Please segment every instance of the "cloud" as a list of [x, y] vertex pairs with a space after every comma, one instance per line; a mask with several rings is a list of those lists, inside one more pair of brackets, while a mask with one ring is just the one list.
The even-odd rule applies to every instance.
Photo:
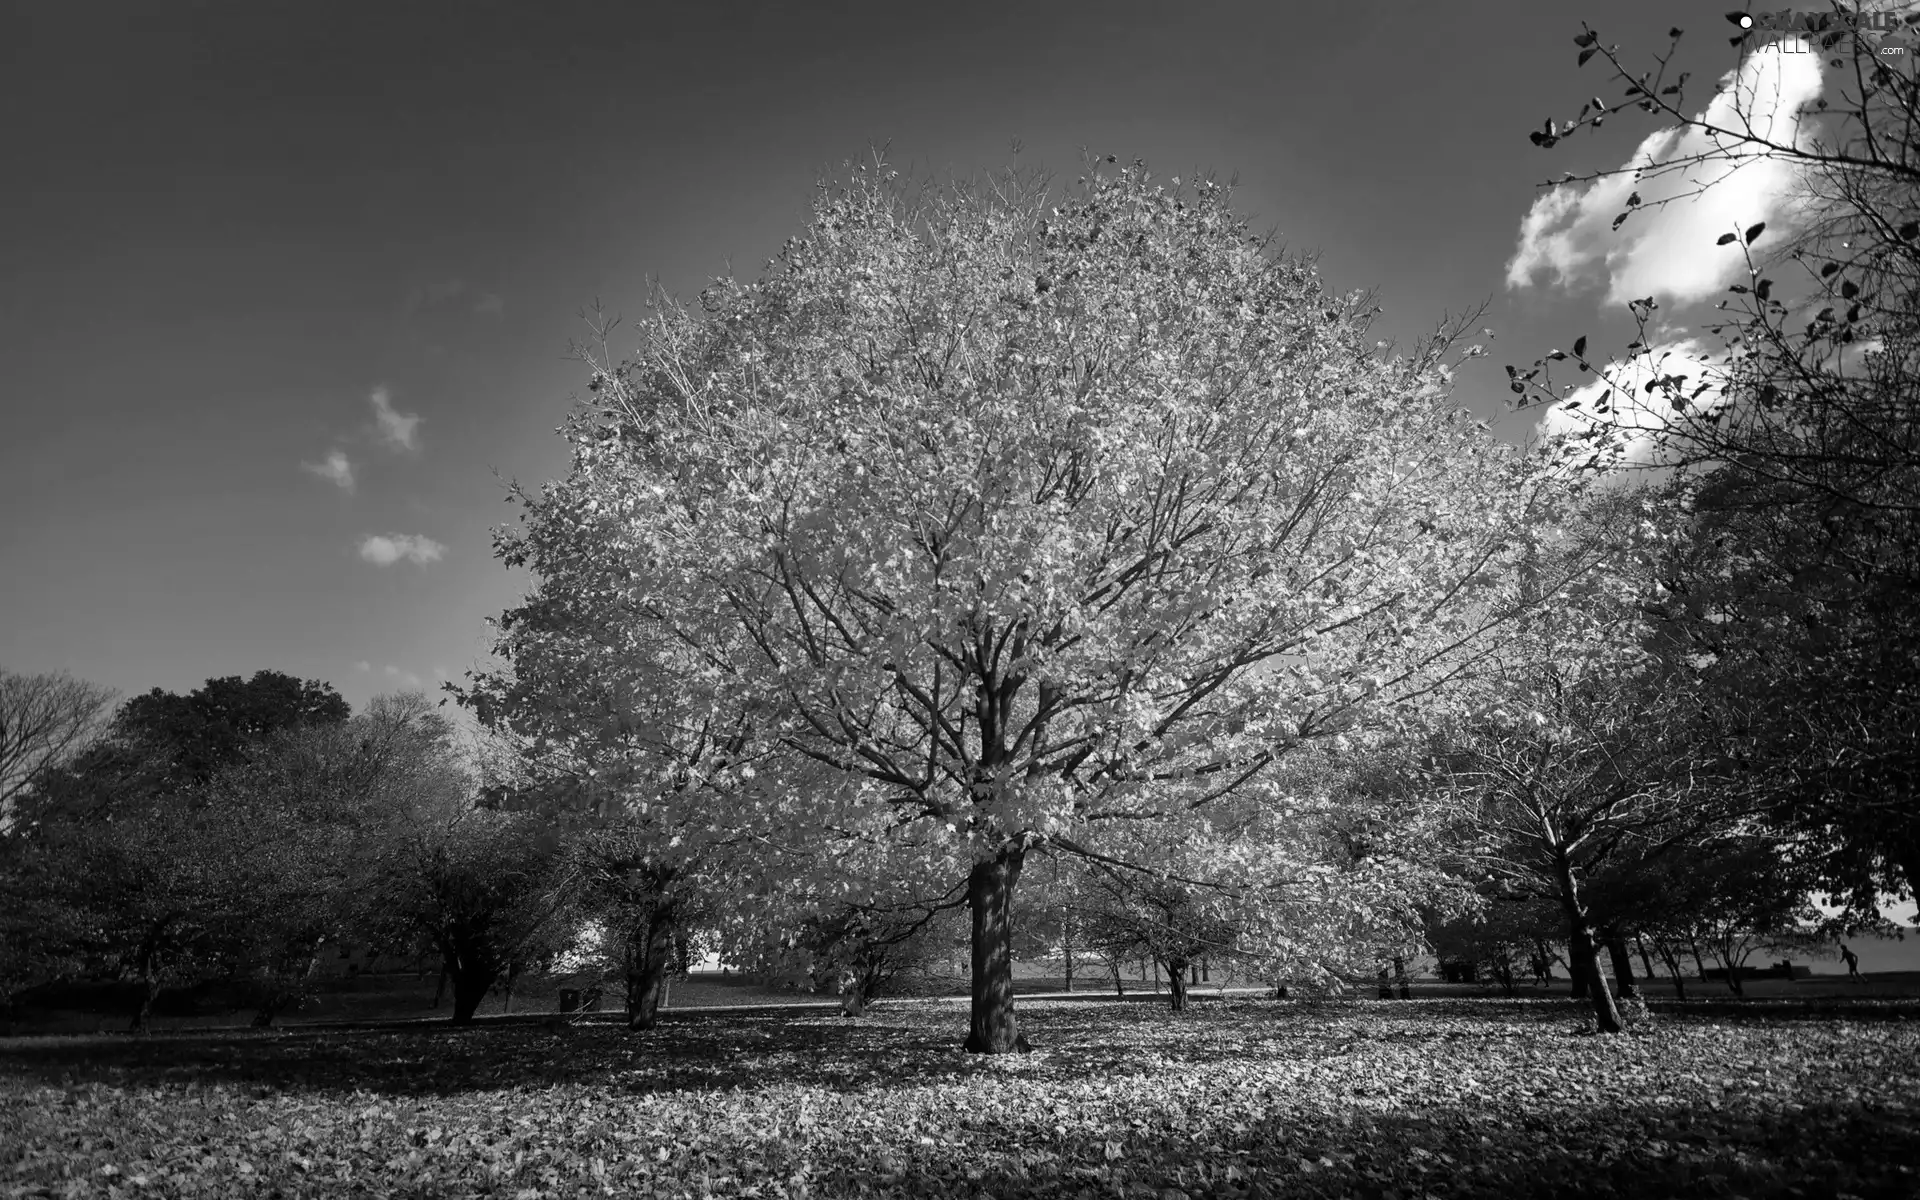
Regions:
[[[1695, 338], [1682, 338], [1649, 347], [1648, 352], [1606, 369], [1606, 376], [1580, 388], [1547, 410], [1540, 423], [1540, 433], [1549, 438], [1569, 436], [1603, 425], [1614, 431], [1620, 464], [1647, 465], [1660, 461], [1656, 435], [1670, 425], [1670, 395], [1646, 387], [1656, 377], [1680, 376], [1680, 390], [1690, 396], [1702, 382], [1713, 385], [1695, 401], [1705, 409], [1723, 402], [1720, 387], [1725, 382], [1724, 350], [1716, 350]], [[1577, 443], [1569, 447], [1570, 457], [1584, 459], [1590, 448]], [[1718, 362], [1704, 361], [1712, 353]], [[1595, 407], [1605, 398], [1604, 410]]]
[[473, 305], [473, 312], [477, 315], [491, 317], [498, 317], [503, 314], [505, 303], [504, 297], [497, 293], [485, 292], [480, 295]]
[[362, 660], [354, 662], [354, 667], [356, 671], [364, 673], [369, 672], [373, 669], [368, 661]]
[[446, 546], [421, 535], [394, 533], [385, 535], [372, 535], [363, 539], [357, 551], [363, 560], [383, 566], [390, 565], [404, 558], [419, 564], [437, 561], [444, 556]]
[[404, 670], [392, 664], [386, 664], [383, 668], [384, 675], [408, 687], [417, 688], [422, 685], [422, 681], [418, 675], [412, 672]]
[[[1648, 295], [1685, 304], [1716, 295], [1747, 271], [1738, 245], [1716, 246], [1719, 235], [1764, 221], [1777, 225], [1789, 221], [1798, 176], [1792, 165], [1698, 129], [1670, 129], [1647, 136], [1624, 166], [1633, 170], [1581, 186], [1556, 187], [1539, 198], [1522, 221], [1518, 245], [1508, 265], [1507, 284], [1515, 290], [1530, 286], [1542, 275], [1566, 288], [1594, 279], [1605, 279], [1612, 304]], [[1821, 95], [1823, 55], [1804, 53], [1805, 43], [1792, 39], [1795, 45], [1757, 49], [1725, 77], [1699, 120], [1726, 129], [1750, 128], [1757, 135], [1781, 142], [1805, 143], [1813, 131], [1800, 112]], [[1643, 201], [1616, 233], [1613, 223], [1636, 190]], [[1706, 154], [1706, 161], [1659, 172], [1659, 166]]]
[[408, 294], [403, 304], [405, 314], [410, 316], [425, 308], [436, 307], [461, 296], [467, 289], [465, 281], [455, 278], [431, 283], [413, 288]]
[[334, 449], [319, 463], [301, 463], [303, 469], [334, 484], [345, 491], [352, 492], [355, 487], [355, 478], [351, 464], [346, 454], [338, 449]]
[[373, 409], [380, 438], [384, 444], [396, 449], [412, 452], [418, 449], [417, 428], [423, 419], [419, 415], [400, 413], [393, 406], [389, 389], [384, 386], [376, 386], [369, 395], [369, 403]]

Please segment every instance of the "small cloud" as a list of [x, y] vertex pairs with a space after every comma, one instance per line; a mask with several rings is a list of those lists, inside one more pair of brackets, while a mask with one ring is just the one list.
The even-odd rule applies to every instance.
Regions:
[[390, 565], [404, 558], [419, 564], [437, 561], [443, 557], [446, 546], [422, 535], [395, 533], [384, 535], [372, 535], [363, 539], [358, 548], [359, 555], [363, 560], [383, 566]]
[[423, 309], [440, 305], [456, 298], [466, 291], [466, 283], [460, 279], [450, 279], [416, 287], [408, 294], [403, 306], [404, 312], [409, 316]]
[[423, 419], [418, 415], [401, 413], [393, 407], [390, 390], [384, 386], [376, 386], [369, 396], [381, 440], [392, 448], [411, 452], [418, 450], [417, 428]]
[[498, 293], [486, 292], [480, 295], [473, 305], [473, 312], [477, 315], [491, 317], [499, 317], [504, 313], [505, 298]]
[[353, 492], [355, 485], [355, 479], [350, 461], [343, 451], [336, 449], [330, 452], [320, 463], [301, 463], [303, 469], [334, 484], [346, 492]]
[[408, 687], [418, 688], [422, 682], [419, 676], [410, 671], [406, 671], [393, 664], [386, 664], [383, 668], [384, 675]]
[[357, 672], [365, 673], [371, 672], [372, 668], [370, 663], [364, 660], [354, 662], [354, 667]]

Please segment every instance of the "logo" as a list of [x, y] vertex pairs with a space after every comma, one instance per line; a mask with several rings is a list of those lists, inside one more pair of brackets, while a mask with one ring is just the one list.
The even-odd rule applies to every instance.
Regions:
[[[1831, 50], [1850, 35], [1874, 46], [1877, 54], [1888, 57], [1899, 56], [1920, 48], [1920, 12], [1876, 11], [1838, 7], [1819, 10], [1780, 10], [1771, 12], [1727, 13], [1727, 19], [1744, 31], [1733, 40], [1737, 44], [1751, 34], [1770, 32], [1804, 37], [1804, 45], [1792, 44], [1790, 52], [1820, 52]], [[1785, 39], [1775, 45], [1785, 52], [1791, 45]]]

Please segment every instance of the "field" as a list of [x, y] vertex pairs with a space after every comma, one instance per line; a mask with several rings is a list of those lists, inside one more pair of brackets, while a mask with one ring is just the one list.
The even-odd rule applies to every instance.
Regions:
[[655, 1034], [631, 1035], [611, 1019], [503, 1018], [460, 1030], [433, 1026], [21, 1039], [0, 1043], [0, 1196], [822, 1196], [1491, 1197], [1708, 1195], [1910, 1197], [1920, 1192], [1920, 1025], [1911, 1002], [1860, 1000], [1822, 1017], [1756, 1003], [1736, 1018], [1658, 1014], [1619, 1039], [1588, 1036], [1567, 1000], [1445, 999], [1329, 1004], [1204, 997], [1177, 1017], [1150, 1001], [1024, 1000], [1021, 1013], [1037, 1052], [988, 1061], [958, 1051], [964, 1010], [946, 1001], [890, 1001], [857, 1022], [818, 1008], [674, 1012]]

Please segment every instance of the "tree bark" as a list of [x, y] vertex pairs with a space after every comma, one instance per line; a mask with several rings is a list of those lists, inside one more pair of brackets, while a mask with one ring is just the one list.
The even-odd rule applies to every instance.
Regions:
[[1629, 953], [1623, 936], [1616, 931], [1607, 931], [1603, 940], [1609, 954], [1615, 979], [1616, 996], [1619, 1000], [1639, 995]]
[[141, 989], [129, 1027], [130, 1033], [148, 1033], [153, 1004], [160, 989], [157, 976], [149, 970], [144, 970], [141, 982]]
[[1590, 938], [1583, 925], [1570, 919], [1568, 961], [1572, 999], [1589, 999], [1591, 990], [1594, 953]]
[[472, 1023], [497, 972], [479, 966], [452, 972], [453, 996], [452, 1024], [463, 1025]]
[[626, 957], [626, 1004], [629, 1031], [647, 1031], [655, 1027], [673, 947], [676, 919], [675, 906], [671, 901], [653, 906], [639, 928], [630, 933]]
[[1075, 965], [1072, 941], [1072, 921], [1070, 915], [1062, 924], [1062, 944], [1065, 979], [1065, 992], [1072, 993], [1074, 985], [1074, 969]]
[[1125, 997], [1124, 982], [1119, 960], [1116, 958], [1112, 964], [1112, 974], [1117, 996]]
[[510, 1013], [514, 987], [518, 977], [523, 970], [521, 962], [516, 961], [509, 965], [506, 971], [503, 987], [503, 1013]]
[[1669, 945], [1662, 940], [1656, 939], [1656, 949], [1667, 967], [1676, 989], [1676, 998], [1683, 1001], [1686, 999], [1685, 984], [1682, 970], [1678, 959]]
[[1001, 850], [993, 859], [974, 864], [969, 875], [969, 904], [971, 911], [971, 993], [970, 1030], [963, 1047], [970, 1053], [1001, 1054], [1031, 1049], [1017, 1028], [1012, 981], [1012, 901], [1025, 854], [1022, 849], [1011, 847]]
[[1557, 853], [1554, 862], [1561, 902], [1570, 930], [1570, 953], [1575, 971], [1586, 976], [1588, 993], [1599, 1032], [1610, 1034], [1622, 1032], [1624, 1025], [1614, 996], [1601, 979], [1588, 913], [1582, 900], [1578, 882], [1573, 874], [1570, 861], [1564, 853]]
[[1651, 981], [1655, 978], [1656, 974], [1643, 934], [1636, 931], [1634, 938], [1636, 947], [1640, 956], [1644, 972], [1644, 977]]
[[1186, 971], [1190, 964], [1171, 958], [1167, 963], [1167, 972], [1170, 985], [1170, 1007], [1172, 1012], [1184, 1012], [1187, 1006], [1188, 980]]
[[1398, 998], [1403, 1000], [1411, 998], [1409, 979], [1406, 972], [1404, 957], [1396, 955], [1393, 960], [1394, 966], [1394, 976], [1397, 989]]

